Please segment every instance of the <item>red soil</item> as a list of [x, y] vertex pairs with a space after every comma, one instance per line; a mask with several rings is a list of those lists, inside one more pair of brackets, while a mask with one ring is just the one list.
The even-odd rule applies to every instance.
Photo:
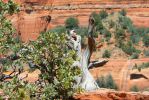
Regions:
[[[120, 90], [122, 90], [129, 91], [132, 86], [137, 85], [139, 89], [145, 89], [149, 87], [149, 72], [148, 74], [149, 68], [147, 69], [142, 69], [142, 71], [140, 72], [136, 69], [133, 70], [132, 68], [134, 65], [135, 64], [142, 64], [144, 62], [149, 62], [149, 58], [145, 58], [143, 59], [130, 60], [118, 59], [109, 59], [109, 62], [105, 65], [101, 67], [92, 69], [90, 70], [92, 74], [94, 77], [95, 78], [102, 76], [100, 75], [104, 75], [104, 76], [110, 73], [113, 77], [117, 84]], [[134, 79], [136, 78], [129, 78], [134, 74], [141, 75], [147, 77], [148, 79], [143, 78], [145, 77], [141, 77]], [[143, 86], [142, 84], [143, 82]]]

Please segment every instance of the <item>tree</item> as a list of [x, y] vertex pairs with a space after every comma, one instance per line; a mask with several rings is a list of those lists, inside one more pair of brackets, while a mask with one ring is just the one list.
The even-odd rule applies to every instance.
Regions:
[[[10, 0], [6, 3], [4, 3], [4, 2], [0, 0], [0, 16], [1, 14], [0, 19], [0, 55], [4, 56], [1, 58], [0, 59], [0, 64], [2, 65], [0, 69], [0, 77], [1, 75], [0, 81], [4, 79], [3, 72], [5, 70], [9, 67], [12, 67], [15, 63], [19, 63], [16, 61], [17, 62], [12, 62], [12, 58], [13, 59], [15, 58], [9, 55], [15, 55], [21, 46], [20, 42], [17, 36], [15, 38], [15, 33], [14, 35], [15, 30], [12, 26], [11, 22], [6, 17], [6, 16], [11, 15], [14, 13], [16, 13], [18, 10], [18, 6], [11, 0]], [[8, 59], [5, 59], [6, 58]]]
[[[10, 0], [7, 2], [9, 3], [5, 3], [1, 1], [0, 2], [0, 14], [1, 12], [0, 21], [0, 55], [4, 56], [0, 59], [0, 82], [0, 89], [2, 89], [4, 94], [4, 96], [6, 96], [10, 99], [18, 100], [29, 99], [59, 99], [68, 100], [69, 97], [71, 97], [75, 90], [74, 86], [75, 82], [75, 76], [79, 75], [80, 71], [77, 67], [72, 67], [72, 63], [77, 59], [75, 52], [73, 50], [69, 50], [67, 45], [66, 36], [65, 34], [50, 33], [50, 32], [45, 33], [41, 34], [41, 35], [37, 41], [31, 41], [28, 43], [22, 43], [16, 36], [15, 38], [14, 30], [12, 27], [11, 22], [7, 19], [6, 18], [7, 15], [10, 15], [16, 12], [17, 12], [17, 5]], [[18, 77], [23, 71], [23, 64], [28, 64], [32, 68], [38, 68], [41, 72], [40, 76], [38, 81], [33, 84], [29, 83], [28, 82], [23, 80], [26, 76], [24, 78], [20, 78]], [[8, 67], [12, 69], [12, 71], [9, 75], [3, 74], [4, 69], [7, 70], [6, 67]], [[6, 82], [5, 80], [7, 79], [11, 79], [11, 82]]]
[[36, 41], [34, 41], [30, 42], [27, 46], [23, 47], [26, 49], [19, 54], [25, 58], [23, 59], [27, 62], [25, 63], [30, 62], [34, 64], [33, 68], [34, 67], [38, 68], [41, 72], [40, 76], [40, 80], [45, 84], [43, 89], [42, 90], [42, 94], [41, 94], [43, 99], [49, 98], [50, 99], [61, 99], [66, 100], [70, 97], [71, 97], [75, 90], [73, 87], [75, 82], [75, 76], [79, 75], [80, 70], [76, 67], [72, 67], [73, 62], [77, 59], [76, 54], [73, 50], [69, 50], [66, 39], [66, 34], [60, 34], [47, 32], [42, 34], [41, 35]]
[[78, 25], [79, 23], [78, 19], [73, 17], [68, 17], [70, 18], [66, 19], [65, 24], [66, 28], [70, 29], [77, 28], [80, 26]]
[[95, 67], [101, 65], [99, 64], [104, 64], [108, 61], [105, 60], [99, 61], [90, 62], [90, 58], [92, 54], [95, 49], [94, 31], [93, 31], [95, 27], [95, 20], [93, 16], [91, 15], [89, 19], [88, 32], [87, 36], [88, 40], [88, 43], [86, 49], [82, 53], [79, 45], [81, 44], [80, 40], [81, 41], [80, 39], [78, 42], [79, 36], [75, 37], [77, 38], [77, 41], [73, 41], [74, 43], [74, 47], [78, 47], [78, 49], [74, 48], [75, 49], [76, 49], [78, 53], [78, 58], [79, 56], [80, 60], [75, 61], [73, 65], [74, 66], [79, 66], [79, 69], [80, 67], [82, 73], [80, 74], [82, 75], [76, 78], [78, 84], [76, 85], [79, 86], [84, 89], [88, 91], [94, 90], [99, 88], [98, 85], [89, 71], [89, 68]]

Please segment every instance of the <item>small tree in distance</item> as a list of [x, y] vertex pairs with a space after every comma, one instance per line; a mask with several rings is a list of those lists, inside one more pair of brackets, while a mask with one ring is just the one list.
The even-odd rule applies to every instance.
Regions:
[[70, 29], [77, 28], [79, 27], [79, 23], [78, 19], [73, 17], [68, 17], [70, 18], [66, 19], [65, 24], [66, 28]]

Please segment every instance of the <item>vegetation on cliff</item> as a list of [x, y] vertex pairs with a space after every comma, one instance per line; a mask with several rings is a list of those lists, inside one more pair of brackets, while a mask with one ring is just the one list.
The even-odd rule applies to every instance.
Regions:
[[[15, 32], [10, 22], [5, 16], [10, 15], [17, 12], [18, 8], [18, 6], [12, 1], [10, 0], [6, 3], [0, 0], [0, 14], [1, 12], [0, 21], [0, 55], [2, 56], [0, 59], [0, 82], [1, 80], [0, 86], [0, 90], [1, 90], [3, 95], [0, 95], [1, 99], [5, 99], [8, 98], [12, 100], [31, 100], [35, 99], [50, 100], [59, 99], [68, 100], [68, 98], [72, 96], [76, 89], [76, 88], [73, 87], [75, 83], [75, 76], [79, 75], [80, 74], [80, 70], [76, 67], [72, 67], [72, 63], [77, 59], [76, 54], [73, 50], [68, 49], [66, 38], [66, 34], [58, 34], [55, 32], [49, 32], [41, 34], [37, 40], [35, 41], [31, 41], [28, 43], [22, 43], [17, 36], [17, 34], [14, 34]], [[24, 72], [24, 66], [25, 68], [28, 64], [31, 69], [39, 69], [41, 73], [39, 75], [39, 79], [34, 83], [29, 83], [24, 79], [28, 76], [20, 77], [20, 74]], [[3, 73], [8, 71], [12, 72], [9, 74], [5, 74]], [[9, 80], [6, 79], [11, 79]]]

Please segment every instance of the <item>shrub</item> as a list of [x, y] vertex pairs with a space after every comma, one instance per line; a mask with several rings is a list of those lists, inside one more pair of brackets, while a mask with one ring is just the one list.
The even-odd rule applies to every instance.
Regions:
[[138, 69], [139, 73], [141, 70], [142, 69], [149, 68], [149, 62], [145, 63], [141, 63], [143, 64], [133, 66], [133, 69]]
[[126, 16], [127, 14], [126, 10], [124, 9], [123, 9], [120, 11], [119, 12], [122, 16]]
[[149, 50], [145, 50], [144, 53], [145, 56], [148, 57], [149, 57]]
[[108, 74], [108, 75], [104, 77], [104, 76], [99, 77], [96, 81], [98, 82], [96, 83], [100, 86], [98, 87], [104, 88], [113, 89], [117, 90], [118, 88], [116, 84], [113, 79], [112, 75], [110, 74]]
[[54, 33], [59, 33], [57, 34], [66, 33], [67, 30], [66, 29], [64, 26], [58, 26], [54, 28], [49, 30], [49, 32]]
[[134, 53], [140, 53], [140, 51], [135, 48], [132, 43], [132, 42], [129, 41], [127, 44], [123, 44], [122, 49], [126, 54], [131, 55]]
[[110, 51], [106, 50], [105, 50], [102, 56], [104, 58], [110, 58], [111, 54]]
[[106, 10], [101, 10], [99, 13], [100, 18], [103, 19], [107, 17], [108, 16], [108, 12], [107, 14]]
[[85, 47], [86, 44], [85, 43], [86, 38], [88, 29], [85, 27], [81, 27], [77, 29], [76, 28], [76, 33], [81, 36], [81, 43], [82, 47]]
[[96, 32], [97, 31], [101, 31], [103, 29], [103, 25], [100, 17], [99, 14], [98, 14], [95, 12], [94, 11], [91, 15], [94, 17], [95, 21]]
[[139, 55], [138, 53], [133, 53], [130, 57], [130, 59], [138, 59]]
[[135, 85], [131, 87], [130, 90], [131, 91], [135, 92], [139, 92], [139, 88]]
[[109, 21], [109, 24], [110, 28], [113, 28], [115, 24], [114, 21], [110, 20], [112, 21]]
[[140, 40], [141, 38], [139, 34], [134, 34], [136, 35], [131, 35], [130, 38], [132, 42], [132, 43], [137, 44]]
[[102, 77], [98, 77], [98, 79], [96, 80], [99, 87], [102, 88], [106, 88], [106, 81], [104, 76], [100, 76]]
[[109, 74], [108, 76], [107, 74], [106, 81], [106, 86], [111, 89], [116, 89], [117, 90], [118, 89], [116, 83], [115, 83], [111, 74]]
[[149, 47], [149, 35], [145, 35], [143, 38], [143, 42], [146, 47]]
[[144, 36], [148, 34], [149, 34], [149, 28], [141, 27], [137, 27], [137, 29], [136, 27], [137, 31], [140, 35], [141, 36], [143, 37]]
[[[64, 34], [60, 34], [47, 32], [43, 34], [38, 38], [38, 40], [32, 42], [25, 46], [25, 50], [26, 49], [23, 53], [21, 53], [24, 58], [26, 62], [32, 61], [41, 72], [40, 76], [40, 80], [43, 80], [43, 83], [46, 84], [44, 87], [41, 95], [43, 99], [49, 98], [50, 99], [59, 99], [68, 100], [69, 98], [74, 92], [75, 91], [73, 87], [75, 82], [74, 77], [79, 74], [79, 69], [76, 67], [72, 67], [73, 62], [77, 59], [76, 56], [75, 51], [69, 50], [67, 46], [66, 35]], [[30, 52], [33, 51], [35, 52]]]
[[119, 17], [119, 21], [122, 26], [123, 29], [128, 29], [129, 31], [130, 33], [132, 28], [133, 29], [134, 26], [133, 25], [131, 19], [125, 16], [121, 16], [123, 17]]
[[147, 68], [149, 68], [149, 62], [145, 63], [143, 63], [140, 65], [138, 66], [142, 69]]
[[116, 29], [115, 36], [115, 37], [117, 40], [120, 39], [124, 39], [125, 37], [125, 31], [122, 29]]
[[65, 24], [66, 28], [70, 29], [77, 28], [80, 26], [78, 25], [79, 23], [78, 19], [73, 17], [68, 17], [70, 18], [66, 19]]
[[108, 31], [105, 27], [102, 31], [101, 29], [101, 34], [103, 34], [106, 39], [106, 41], [109, 41], [111, 37], [111, 35], [110, 31]]

